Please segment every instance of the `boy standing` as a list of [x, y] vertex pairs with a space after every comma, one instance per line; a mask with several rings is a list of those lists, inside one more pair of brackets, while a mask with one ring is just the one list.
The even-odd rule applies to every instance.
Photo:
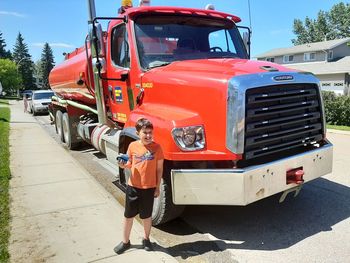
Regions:
[[121, 254], [131, 247], [129, 239], [134, 217], [138, 214], [143, 221], [144, 231], [144, 237], [142, 241], [143, 248], [148, 251], [154, 250], [149, 239], [152, 223], [152, 219], [151, 219], [153, 207], [154, 197], [158, 197], [160, 192], [160, 186], [163, 170], [163, 163], [164, 159], [162, 150], [159, 144], [153, 142], [153, 126], [151, 122], [145, 118], [141, 118], [136, 123], [136, 132], [140, 139], [140, 140], [130, 143], [127, 153], [129, 158], [127, 163], [118, 160], [118, 165], [122, 168], [131, 168], [131, 175], [128, 181], [126, 191], [126, 199], [124, 217], [124, 226], [123, 241], [113, 249], [117, 254]]

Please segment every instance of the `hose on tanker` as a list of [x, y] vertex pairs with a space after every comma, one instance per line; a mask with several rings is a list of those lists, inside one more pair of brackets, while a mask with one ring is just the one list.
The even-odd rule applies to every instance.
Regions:
[[86, 105], [81, 104], [73, 101], [68, 100], [64, 100], [59, 98], [56, 96], [52, 96], [52, 100], [57, 101], [62, 104], [67, 104], [80, 109], [84, 110], [89, 111], [97, 115], [98, 114], [97, 110], [93, 108]]
[[90, 99], [95, 99], [95, 97], [89, 94], [83, 92], [77, 91], [74, 92], [82, 95]]

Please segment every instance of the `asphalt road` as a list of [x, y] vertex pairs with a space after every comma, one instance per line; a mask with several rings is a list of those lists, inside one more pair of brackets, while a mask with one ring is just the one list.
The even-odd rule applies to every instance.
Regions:
[[[165, 249], [180, 262], [316, 262], [337, 262], [341, 263], [350, 262], [350, 135], [328, 133], [328, 138], [334, 145], [334, 158], [333, 173], [306, 184], [296, 198], [289, 196], [284, 203], [278, 203], [279, 194], [244, 207], [216, 206], [191, 206], [187, 207], [182, 217], [165, 225], [152, 229], [153, 236], [158, 241], [159, 247]], [[71, 152], [74, 157], [85, 166], [88, 171], [109, 191], [122, 203], [123, 194], [111, 183], [115, 178], [111, 169], [109, 169], [104, 157], [88, 147], [80, 151]], [[37, 120], [48, 133], [59, 142], [54, 130], [54, 126], [50, 125], [48, 116], [36, 116]]]

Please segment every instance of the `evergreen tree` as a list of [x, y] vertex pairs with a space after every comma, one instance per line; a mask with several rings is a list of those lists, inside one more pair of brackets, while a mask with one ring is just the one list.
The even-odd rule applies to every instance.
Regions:
[[332, 27], [332, 32], [334, 39], [349, 37], [350, 37], [350, 3], [345, 4], [342, 2], [333, 6], [328, 14], [328, 18], [330, 23]]
[[20, 32], [17, 37], [15, 46], [13, 52], [13, 59], [14, 61], [17, 65], [18, 71], [20, 75], [22, 78], [23, 88], [26, 89], [36, 89], [35, 81], [33, 76], [34, 64], [29, 53], [28, 49], [27, 44], [24, 43], [24, 40]]
[[350, 37], [350, 3], [346, 4], [342, 2], [334, 5], [329, 12], [322, 11], [320, 10], [318, 14], [317, 19], [311, 19], [306, 16], [304, 23], [299, 19], [294, 20], [293, 28], [293, 32], [296, 36], [296, 39], [292, 39], [292, 43], [295, 45], [303, 44], [343, 38]]
[[5, 41], [2, 36], [2, 34], [0, 31], [0, 58], [7, 59], [5, 58], [12, 59], [12, 56], [10, 51], [5, 49], [6, 45]]
[[41, 56], [40, 65], [39, 75], [42, 82], [42, 88], [44, 89], [48, 89], [50, 88], [49, 81], [49, 74], [52, 69], [53, 68], [55, 63], [54, 61], [53, 52], [51, 48], [48, 43], [45, 43]]

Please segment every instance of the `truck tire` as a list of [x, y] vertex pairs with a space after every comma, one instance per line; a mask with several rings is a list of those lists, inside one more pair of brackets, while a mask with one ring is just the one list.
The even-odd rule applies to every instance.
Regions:
[[58, 134], [61, 141], [62, 142], [64, 142], [64, 139], [62, 125], [62, 115], [63, 115], [61, 111], [59, 110], [57, 110], [55, 116], [55, 123], [56, 133]]
[[75, 132], [73, 130], [73, 126], [69, 116], [67, 112], [64, 112], [62, 116], [62, 130], [63, 134], [64, 142], [68, 149], [73, 150], [78, 148], [79, 144], [79, 143], [74, 141], [75, 137], [74, 136]]
[[172, 201], [172, 192], [170, 175], [171, 169], [170, 165], [168, 165], [165, 160], [164, 165], [163, 177], [160, 188], [160, 193], [159, 197], [154, 200], [153, 210], [152, 215], [152, 225], [159, 225], [165, 223], [174, 219], [178, 217], [184, 212], [185, 206], [175, 205]]

